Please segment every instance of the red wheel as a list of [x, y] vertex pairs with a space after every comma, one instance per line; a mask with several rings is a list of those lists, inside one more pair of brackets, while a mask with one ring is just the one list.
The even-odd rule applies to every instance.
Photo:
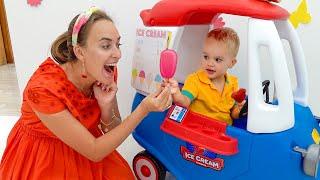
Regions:
[[135, 156], [133, 160], [133, 169], [136, 176], [139, 180], [164, 180], [165, 178], [166, 172], [164, 169], [163, 165], [148, 153], [146, 151], [142, 151]]

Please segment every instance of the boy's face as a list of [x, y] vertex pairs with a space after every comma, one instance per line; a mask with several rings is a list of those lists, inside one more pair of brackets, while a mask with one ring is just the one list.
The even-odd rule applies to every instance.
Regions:
[[212, 80], [219, 78], [224, 78], [224, 76], [229, 68], [232, 68], [236, 61], [235, 57], [233, 57], [228, 48], [226, 43], [217, 41], [215, 39], [208, 37], [210, 38], [206, 38], [203, 49], [203, 54], [201, 60], [201, 67], [207, 74], [209, 79]]

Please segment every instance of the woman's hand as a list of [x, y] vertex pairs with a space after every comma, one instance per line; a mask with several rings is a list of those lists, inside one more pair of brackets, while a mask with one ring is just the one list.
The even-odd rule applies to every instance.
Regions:
[[117, 86], [115, 82], [110, 83], [112, 84], [106, 85], [105, 85], [99, 82], [97, 82], [93, 85], [93, 89], [95, 97], [97, 100], [99, 105], [103, 107], [103, 106], [107, 105], [111, 105], [116, 95], [117, 90], [118, 90]]
[[148, 112], [161, 112], [165, 110], [169, 107], [170, 107], [172, 103], [171, 94], [168, 86], [165, 86], [167, 87], [157, 89], [156, 93], [150, 94], [142, 101], [140, 105]]

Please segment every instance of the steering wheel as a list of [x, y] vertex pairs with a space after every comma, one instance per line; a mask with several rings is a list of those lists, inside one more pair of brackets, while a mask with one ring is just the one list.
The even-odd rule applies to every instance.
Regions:
[[[263, 91], [263, 95], [264, 94], [266, 95], [265, 99], [265, 103], [270, 103], [269, 100], [269, 91], [270, 81], [268, 80], [266, 80], [262, 82]], [[246, 101], [246, 102], [241, 110], [239, 114], [239, 118], [241, 118], [247, 116], [248, 112], [248, 101]]]

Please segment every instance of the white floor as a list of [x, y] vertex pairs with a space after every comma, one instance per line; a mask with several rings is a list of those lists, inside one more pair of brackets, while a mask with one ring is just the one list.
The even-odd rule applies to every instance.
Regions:
[[0, 121], [1, 125], [0, 132], [0, 160], [2, 156], [2, 155], [6, 145], [7, 137], [12, 128], [17, 120], [18, 120], [19, 116], [0, 116]]
[[16, 73], [14, 64], [8, 64], [6, 65], [1, 65], [0, 68], [0, 116], [5, 115], [19, 115], [20, 109], [21, 100], [18, 86]]
[[17, 120], [18, 120], [20, 112], [20, 106], [21, 102], [19, 90], [18, 86], [16, 73], [14, 64], [9, 64], [5, 65], [1, 65], [0, 68], [0, 157], [2, 156], [4, 149], [6, 145], [7, 137], [10, 131]]

